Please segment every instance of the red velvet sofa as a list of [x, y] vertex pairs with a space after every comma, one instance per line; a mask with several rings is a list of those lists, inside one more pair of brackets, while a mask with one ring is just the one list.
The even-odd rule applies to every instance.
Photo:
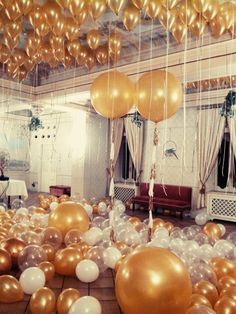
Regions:
[[[162, 184], [154, 184], [154, 194], [153, 201], [154, 209], [160, 208], [183, 213], [183, 211], [191, 209], [192, 191], [191, 187], [178, 186], [170, 185], [165, 185], [165, 192]], [[133, 197], [131, 201], [133, 205], [133, 212], [135, 209], [135, 205], [137, 204], [148, 208], [149, 202], [149, 198], [148, 194], [149, 188], [149, 183], [140, 183], [140, 195]]]

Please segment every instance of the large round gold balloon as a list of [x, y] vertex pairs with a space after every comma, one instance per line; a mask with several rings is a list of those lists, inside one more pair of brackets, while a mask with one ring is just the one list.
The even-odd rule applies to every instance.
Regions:
[[1, 276], [0, 277], [0, 302], [5, 303], [12, 303], [17, 302], [23, 300], [24, 296], [24, 294], [21, 286], [19, 282], [15, 277], [8, 275], [3, 275]]
[[70, 308], [73, 303], [79, 298], [80, 298], [80, 293], [77, 289], [69, 288], [67, 289], [65, 289], [59, 296], [57, 300], [57, 313], [60, 314], [68, 314]]
[[35, 292], [33, 294], [31, 297], [30, 302], [30, 309], [32, 314], [40, 314], [38, 313], [50, 314], [54, 312], [56, 303], [56, 298], [54, 292], [50, 289], [46, 287], [44, 287], [39, 289]]
[[2, 249], [0, 249], [0, 274], [3, 274], [7, 272], [11, 269], [12, 265], [11, 256], [6, 250]]
[[2, 245], [2, 248], [9, 252], [9, 253], [11, 256], [12, 261], [13, 265], [14, 266], [18, 265], [18, 257], [19, 253], [23, 250], [26, 245], [25, 242], [17, 238], [9, 238], [11, 239], [7, 239]]
[[183, 94], [182, 86], [175, 76], [169, 72], [161, 71], [151, 71], [153, 72], [148, 72], [141, 76], [137, 83], [136, 87], [137, 91], [137, 107], [139, 112], [144, 118], [149, 119], [156, 122], [166, 119], [170, 117], [178, 111], [181, 104], [182, 104]]
[[191, 281], [188, 271], [181, 260], [177, 256], [165, 249], [148, 247], [135, 250], [125, 258], [119, 267], [116, 277], [116, 294], [118, 302], [122, 310], [127, 314], [141, 314], [145, 313], [152, 314], [183, 314], [187, 309], [190, 302], [191, 292]]
[[130, 110], [134, 103], [135, 93], [135, 89], [133, 84], [129, 78], [124, 74], [120, 72], [116, 71], [111, 71], [100, 75], [96, 78], [92, 84], [91, 89], [91, 98], [92, 104], [96, 111], [104, 117], [113, 119], [121, 117], [126, 114]]
[[56, 273], [66, 276], [75, 276], [75, 269], [78, 263], [82, 260], [83, 256], [81, 252], [77, 249], [68, 247], [68, 248], [63, 249], [60, 251], [58, 251], [55, 257], [54, 264]]
[[54, 227], [58, 229], [62, 232], [63, 236], [65, 236], [68, 231], [72, 229], [78, 229], [82, 232], [88, 231], [89, 227], [89, 218], [86, 212], [82, 206], [78, 204], [71, 202], [64, 202], [59, 204], [49, 216], [48, 225], [50, 227]]

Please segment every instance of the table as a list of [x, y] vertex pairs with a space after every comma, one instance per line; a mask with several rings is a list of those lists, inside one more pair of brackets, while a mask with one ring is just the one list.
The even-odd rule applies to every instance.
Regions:
[[17, 180], [11, 179], [8, 181], [0, 181], [0, 200], [3, 196], [7, 196], [8, 200], [8, 208], [12, 207], [10, 206], [11, 196], [19, 196], [19, 198], [23, 198], [26, 199], [28, 198], [28, 194], [26, 186], [25, 181], [21, 180]]

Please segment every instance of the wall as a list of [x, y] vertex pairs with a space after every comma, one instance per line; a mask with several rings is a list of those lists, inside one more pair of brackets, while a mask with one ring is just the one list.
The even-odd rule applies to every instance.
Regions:
[[[159, 137], [157, 153], [157, 174], [156, 183], [171, 184], [181, 186], [190, 186], [193, 190], [193, 196], [192, 209], [196, 209], [196, 203], [198, 191], [199, 189], [198, 182], [197, 154], [195, 149], [196, 137], [196, 125], [198, 112], [196, 108], [189, 108], [185, 111], [182, 109], [172, 117], [165, 121], [158, 123], [158, 131]], [[143, 168], [142, 181], [145, 182], [149, 182], [150, 174], [150, 167], [152, 154], [154, 123], [150, 122], [145, 122], [145, 129], [144, 152], [142, 170]], [[178, 159], [174, 157], [166, 157], [163, 149], [167, 147], [176, 147], [176, 152]], [[207, 184], [207, 190], [213, 189], [214, 185], [214, 175], [212, 175]]]

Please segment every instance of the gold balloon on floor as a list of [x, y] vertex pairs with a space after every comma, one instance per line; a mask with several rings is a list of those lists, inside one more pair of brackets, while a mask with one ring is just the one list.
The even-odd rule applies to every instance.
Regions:
[[216, 288], [211, 282], [207, 281], [199, 281], [193, 288], [193, 293], [202, 295], [206, 297], [213, 307], [218, 299], [218, 292]]
[[191, 295], [191, 300], [189, 306], [190, 307], [194, 306], [195, 305], [204, 305], [210, 308], [212, 308], [212, 306], [210, 302], [205, 296], [199, 294], [195, 294], [195, 293]]
[[129, 4], [125, 9], [123, 15], [123, 23], [127, 30], [130, 31], [134, 28], [135, 28], [138, 23], [139, 23], [140, 17], [140, 12], [138, 8], [132, 4]]
[[79, 298], [80, 298], [80, 293], [77, 289], [69, 288], [64, 290], [63, 291], [59, 296], [57, 300], [57, 313], [60, 314], [68, 314], [70, 308], [73, 303]]
[[182, 314], [186, 311], [190, 301], [191, 293], [191, 280], [187, 269], [181, 260], [177, 256], [165, 249], [148, 247], [148, 248], [136, 249], [121, 262], [116, 277], [116, 294], [118, 302], [122, 310], [127, 314], [143, 314], [144, 312], [150, 314]]
[[12, 303], [20, 301], [22, 301], [24, 297], [24, 294], [21, 286], [18, 280], [12, 276], [8, 275], [3, 275], [1, 276], [0, 277], [0, 302], [5, 303]]
[[234, 271], [235, 267], [234, 263], [228, 259], [224, 258], [222, 258], [217, 261], [215, 261], [214, 265], [212, 265], [214, 271], [218, 279], [219, 279], [225, 276], [231, 276]]
[[236, 312], [236, 301], [235, 301], [229, 297], [225, 296], [221, 297], [216, 303], [214, 307], [214, 311], [215, 310], [217, 314], [235, 314]]
[[66, 276], [75, 276], [75, 269], [77, 265], [83, 258], [83, 257], [82, 253], [78, 250], [74, 248], [68, 247], [57, 252], [56, 256], [55, 257], [54, 264], [56, 273]]
[[143, 117], [152, 121], [157, 122], [166, 119], [170, 117], [178, 111], [182, 102], [183, 96], [183, 92], [181, 84], [173, 74], [169, 72], [161, 71], [157, 70], [157, 71], [148, 72], [141, 76], [136, 85], [137, 93], [137, 107], [139, 112]]
[[50, 289], [46, 287], [44, 287], [39, 289], [35, 292], [33, 294], [31, 297], [30, 302], [30, 309], [32, 314], [40, 314], [38, 313], [50, 314], [54, 312], [56, 303], [56, 298], [54, 292]]
[[17, 238], [9, 238], [11, 239], [7, 239], [2, 245], [2, 248], [9, 252], [9, 253], [11, 256], [13, 266], [19, 265], [18, 264], [18, 257], [19, 253], [23, 250], [26, 245], [25, 242]]
[[54, 276], [55, 272], [55, 268], [53, 264], [47, 261], [43, 261], [45, 262], [41, 262], [38, 267], [43, 271], [45, 275], [46, 281], [50, 281]]
[[96, 78], [92, 84], [91, 89], [91, 101], [93, 106], [97, 112], [106, 118], [112, 118], [112, 119], [121, 117], [126, 114], [130, 110], [134, 103], [135, 93], [135, 89], [133, 84], [131, 80], [124, 74], [120, 72], [116, 71], [110, 71], [100, 75]]
[[222, 236], [221, 230], [219, 226], [217, 224], [210, 222], [205, 225], [203, 229], [203, 233], [205, 233], [209, 238], [218, 239]]
[[6, 250], [2, 249], [0, 249], [0, 274], [3, 274], [7, 272], [11, 269], [12, 265], [11, 256]]

